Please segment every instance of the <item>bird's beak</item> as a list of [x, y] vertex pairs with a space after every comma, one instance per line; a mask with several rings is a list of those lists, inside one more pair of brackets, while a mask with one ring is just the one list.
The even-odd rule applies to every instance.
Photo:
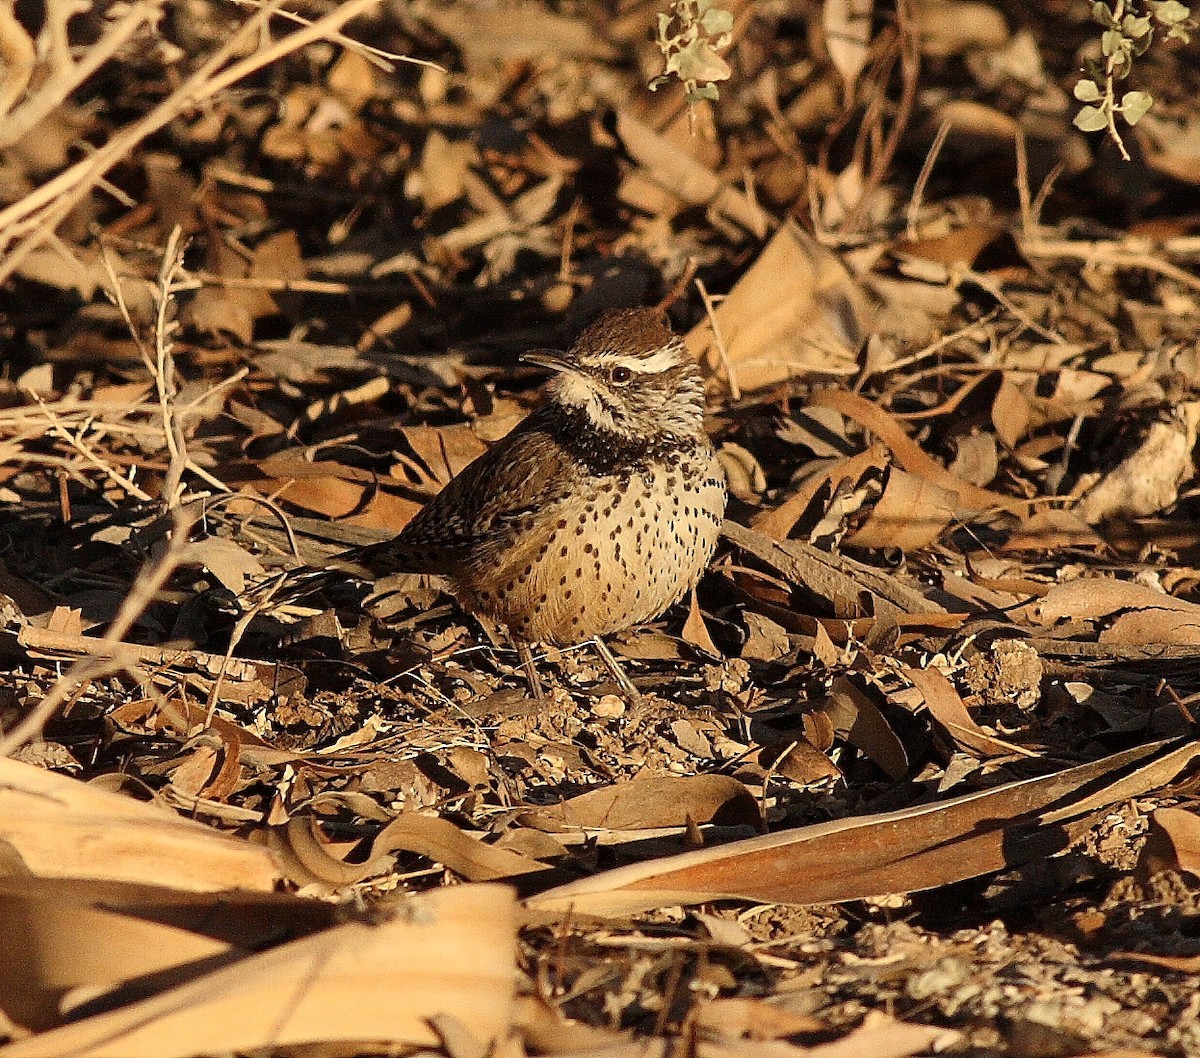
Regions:
[[546, 349], [537, 349], [528, 351], [521, 356], [522, 362], [541, 367], [557, 372], [568, 370], [571, 366], [564, 353], [558, 350]]

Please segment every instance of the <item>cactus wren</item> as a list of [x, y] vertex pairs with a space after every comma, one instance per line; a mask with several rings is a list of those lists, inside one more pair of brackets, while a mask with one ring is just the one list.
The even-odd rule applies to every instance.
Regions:
[[703, 424], [703, 393], [699, 369], [684, 345], [654, 310], [609, 310], [584, 330], [569, 353], [531, 352], [523, 359], [553, 371], [544, 405], [463, 470], [392, 539], [339, 555], [377, 575], [405, 572], [441, 575], [466, 610], [504, 625], [519, 648], [535, 697], [542, 693], [532, 662], [531, 643], [571, 646], [591, 639], [624, 692], [636, 698], [637, 692], [600, 637], [657, 617], [695, 585], [713, 553], [726, 506], [725, 478]]

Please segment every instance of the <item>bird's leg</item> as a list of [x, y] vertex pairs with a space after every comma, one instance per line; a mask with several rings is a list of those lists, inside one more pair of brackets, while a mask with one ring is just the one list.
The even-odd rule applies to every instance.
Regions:
[[524, 642], [518, 642], [517, 647], [518, 654], [531, 692], [535, 701], [543, 701], [546, 697], [545, 692], [536, 667], [531, 644]]
[[637, 702], [642, 698], [640, 693], [613, 653], [600, 637], [596, 636], [591, 640], [601, 660], [618, 685], [623, 694], [632, 702]]

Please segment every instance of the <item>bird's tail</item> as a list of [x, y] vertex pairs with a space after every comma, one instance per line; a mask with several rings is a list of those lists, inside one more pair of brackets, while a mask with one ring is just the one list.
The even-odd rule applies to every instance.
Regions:
[[375, 543], [351, 548], [333, 556], [321, 567], [303, 566], [272, 574], [247, 587], [239, 599], [244, 610], [273, 608], [294, 603], [351, 581], [370, 583], [390, 574], [409, 572], [434, 572], [396, 546], [394, 538]]

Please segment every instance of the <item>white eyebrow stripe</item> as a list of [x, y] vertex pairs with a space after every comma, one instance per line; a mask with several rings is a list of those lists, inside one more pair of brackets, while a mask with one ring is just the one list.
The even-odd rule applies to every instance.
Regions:
[[656, 373], [677, 365], [679, 361], [679, 353], [673, 346], [667, 346], [660, 349], [650, 356], [645, 358], [631, 359], [627, 362], [627, 366], [640, 373]]

